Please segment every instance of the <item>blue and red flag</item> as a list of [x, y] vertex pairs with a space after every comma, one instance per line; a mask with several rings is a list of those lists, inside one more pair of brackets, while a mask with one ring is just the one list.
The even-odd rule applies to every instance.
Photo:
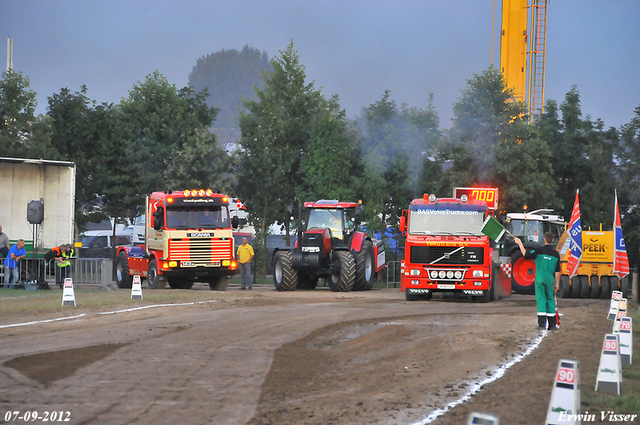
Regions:
[[570, 277], [577, 275], [578, 266], [582, 257], [582, 234], [578, 192], [577, 190], [575, 200], [568, 229], [568, 239], [570, 243], [568, 260], [567, 261], [567, 271]]
[[621, 279], [629, 274], [629, 263], [622, 231], [619, 209], [617, 198], [617, 190], [615, 196], [614, 225], [614, 244], [615, 248], [614, 257], [614, 263], [613, 272]]

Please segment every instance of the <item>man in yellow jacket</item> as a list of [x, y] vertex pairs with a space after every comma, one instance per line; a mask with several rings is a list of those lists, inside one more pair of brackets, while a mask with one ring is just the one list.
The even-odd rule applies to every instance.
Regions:
[[236, 258], [238, 262], [238, 266], [242, 279], [241, 290], [245, 290], [247, 287], [250, 291], [252, 289], [251, 274], [251, 261], [255, 254], [252, 246], [248, 244], [248, 238], [243, 236], [243, 242], [238, 248]]

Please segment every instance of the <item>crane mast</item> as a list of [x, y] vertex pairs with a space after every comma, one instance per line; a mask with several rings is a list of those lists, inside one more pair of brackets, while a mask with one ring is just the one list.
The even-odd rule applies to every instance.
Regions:
[[514, 89], [514, 101], [525, 103], [528, 109], [530, 122], [543, 112], [544, 104], [545, 64], [547, 12], [547, 0], [502, 0], [502, 22], [500, 56], [500, 71], [504, 75], [507, 86]]

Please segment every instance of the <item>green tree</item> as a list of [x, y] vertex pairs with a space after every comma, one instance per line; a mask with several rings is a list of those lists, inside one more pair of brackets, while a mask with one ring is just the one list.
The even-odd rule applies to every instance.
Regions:
[[29, 88], [30, 83], [29, 78], [24, 76], [21, 72], [11, 70], [2, 73], [0, 83], [0, 155], [10, 157], [33, 157], [39, 153], [33, 151], [31, 144], [31, 134], [35, 117], [35, 110], [37, 106], [36, 93]]
[[[358, 172], [354, 129], [349, 126], [344, 113], [339, 106], [337, 96], [327, 100], [312, 82], [306, 82], [306, 74], [292, 43], [273, 60], [273, 72], [263, 72], [264, 83], [261, 88], [256, 87], [257, 100], [243, 99], [245, 111], [240, 112], [239, 122], [242, 133], [240, 145], [236, 192], [252, 213], [250, 218], [257, 231], [256, 240], [264, 248], [269, 227], [273, 223], [285, 223], [287, 219], [286, 207], [305, 201], [307, 196], [317, 198], [352, 196], [356, 193], [354, 181]], [[264, 274], [264, 249], [257, 248], [256, 255], [259, 266], [258, 274]]]
[[438, 157], [449, 166], [444, 180], [452, 186], [489, 186], [498, 187], [500, 191], [500, 210], [507, 211], [520, 210], [524, 204], [537, 208], [546, 207], [555, 203], [555, 190], [554, 183], [550, 176], [552, 171], [550, 162], [551, 154], [547, 143], [535, 135], [526, 122], [527, 117], [525, 105], [521, 102], [513, 102], [513, 89], [507, 88], [504, 78], [496, 68], [490, 68], [468, 81], [460, 99], [454, 105], [454, 116], [452, 128], [442, 140], [438, 149]]
[[242, 104], [241, 98], [255, 100], [256, 96], [253, 86], [261, 86], [261, 74], [263, 70], [272, 71], [273, 67], [270, 63], [266, 52], [261, 52], [257, 49], [245, 45], [241, 51], [235, 49], [223, 50], [204, 56], [198, 59], [189, 76], [189, 85], [194, 87], [198, 92], [207, 89], [211, 96], [207, 102], [211, 107], [215, 106], [221, 110], [217, 117], [216, 126], [223, 128], [237, 128], [238, 111]]
[[[156, 70], [131, 89], [128, 98], [122, 100], [119, 106], [121, 110], [118, 137], [123, 138], [117, 148], [121, 157], [130, 164], [128, 173], [131, 188], [137, 193], [141, 203], [145, 195], [157, 190], [177, 190], [194, 183], [193, 174], [203, 177], [202, 169], [207, 169], [207, 155], [210, 149], [215, 149], [214, 137], [204, 137], [202, 131], [213, 123], [217, 110], [205, 104], [206, 92], [197, 93], [190, 87], [179, 90]], [[199, 181], [203, 185], [217, 179], [220, 170], [210, 170], [212, 174], [210, 181]], [[180, 162], [181, 156], [193, 161], [189, 163]], [[201, 171], [192, 174], [193, 168]]]
[[76, 166], [76, 223], [79, 229], [83, 229], [88, 221], [100, 221], [105, 218], [102, 214], [95, 214], [98, 201], [97, 192], [101, 178], [96, 173], [97, 166], [104, 158], [99, 153], [96, 142], [100, 136], [96, 131], [95, 121], [100, 119], [95, 110], [95, 102], [86, 96], [87, 88], [83, 85], [80, 91], [73, 93], [67, 88], [61, 89], [60, 93], [48, 97], [48, 115], [52, 147], [57, 151], [56, 159], [74, 162]]
[[580, 189], [581, 220], [583, 227], [598, 229], [601, 222], [604, 228], [610, 227], [613, 219], [613, 195], [618, 179], [615, 154], [617, 150], [619, 136], [615, 129], [604, 130], [604, 124], [599, 120], [592, 122], [589, 117], [582, 119], [579, 93], [575, 86], [570, 89], [559, 109], [554, 101], [548, 101], [544, 113], [536, 124], [537, 133], [552, 147], [553, 178], [557, 186], [557, 209], [569, 220], [575, 198], [576, 190]]
[[431, 187], [431, 181], [425, 181], [423, 172], [427, 172], [432, 177], [439, 175], [438, 166], [432, 166], [434, 147], [440, 135], [438, 117], [431, 103], [432, 97], [427, 109], [409, 108], [404, 104], [399, 107], [391, 98], [388, 89], [379, 101], [368, 107], [364, 118], [360, 118], [364, 132], [361, 148], [367, 169], [363, 185], [363, 198], [365, 202], [365, 216], [370, 230], [384, 233], [387, 227], [396, 228], [401, 212], [415, 196], [420, 195], [425, 186]]
[[306, 83], [305, 67], [300, 63], [292, 41], [281, 54], [273, 60], [274, 72], [264, 72], [264, 80], [263, 89], [256, 88], [257, 100], [242, 99], [247, 112], [240, 112], [239, 122], [242, 133], [240, 145], [237, 193], [253, 213], [254, 224], [260, 235], [265, 236], [270, 223], [283, 222], [286, 206], [293, 204], [303, 183], [300, 167], [305, 147], [310, 139], [314, 116], [323, 100], [320, 91], [315, 89], [314, 82]]
[[640, 229], [640, 105], [635, 110], [635, 115], [630, 122], [620, 127], [620, 142], [616, 150], [616, 159], [619, 164], [617, 168], [618, 194], [623, 232], [631, 267], [637, 267], [639, 263]]

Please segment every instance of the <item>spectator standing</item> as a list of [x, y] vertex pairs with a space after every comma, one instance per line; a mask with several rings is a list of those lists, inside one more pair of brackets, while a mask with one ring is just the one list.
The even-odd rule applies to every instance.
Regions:
[[241, 290], [248, 288], [250, 291], [252, 288], [251, 275], [251, 261], [255, 254], [252, 246], [248, 244], [248, 238], [243, 236], [243, 242], [238, 248], [236, 257], [238, 262], [238, 267], [240, 271], [242, 277]]
[[3, 231], [1, 224], [0, 226], [0, 255], [1, 253], [4, 258], [7, 258], [10, 247], [10, 241], [8, 237]]
[[15, 288], [15, 284], [19, 281], [19, 261], [26, 256], [24, 246], [25, 244], [23, 239], [19, 239], [16, 245], [13, 245], [9, 250], [9, 254], [5, 262], [5, 279], [4, 286], [5, 288], [10, 287], [11, 289]]

